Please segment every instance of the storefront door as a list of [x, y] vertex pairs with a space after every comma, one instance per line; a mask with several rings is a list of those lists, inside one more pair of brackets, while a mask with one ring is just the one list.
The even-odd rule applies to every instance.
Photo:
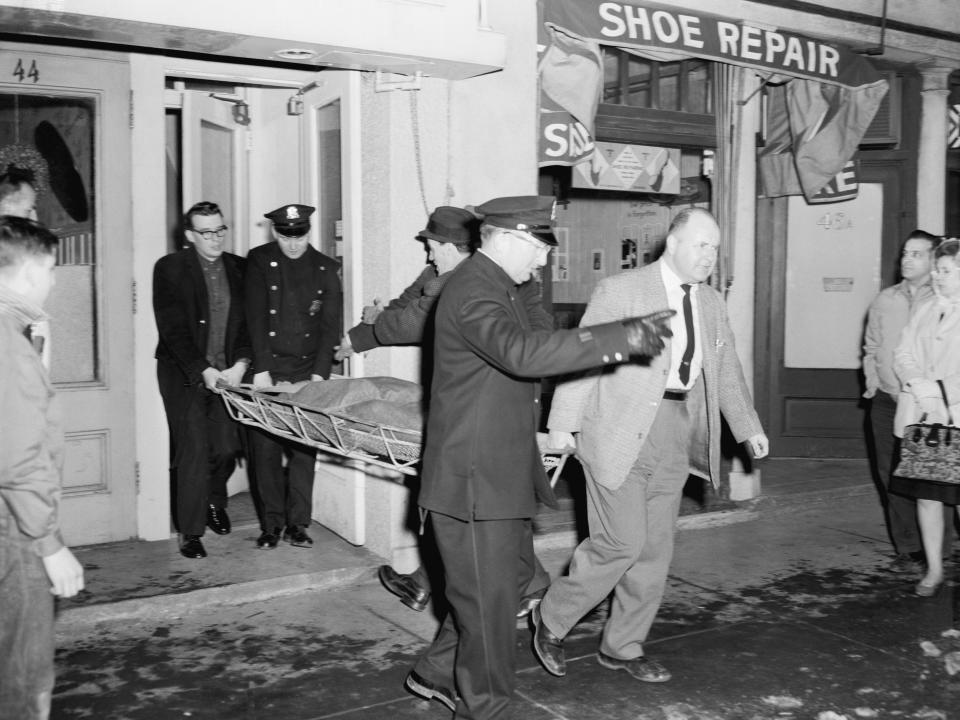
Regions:
[[0, 53], [0, 151], [4, 167], [24, 164], [38, 173], [40, 188], [37, 208], [40, 221], [54, 230], [60, 239], [55, 286], [47, 304], [50, 321], [50, 372], [63, 409], [66, 449], [60, 522], [66, 542], [73, 545], [115, 541], [135, 536], [137, 475], [134, 452], [133, 323], [136, 301], [132, 280], [131, 204], [129, 174], [130, 101], [128, 64], [122, 57], [98, 59], [32, 46], [7, 45]]
[[808, 207], [800, 196], [758, 201], [757, 297], [770, 299], [757, 305], [756, 402], [771, 441], [772, 457], [866, 457], [860, 357], [866, 307], [878, 291], [893, 282], [893, 270], [899, 244], [909, 231], [901, 211], [902, 167], [894, 162], [861, 163], [861, 191], [858, 200]]

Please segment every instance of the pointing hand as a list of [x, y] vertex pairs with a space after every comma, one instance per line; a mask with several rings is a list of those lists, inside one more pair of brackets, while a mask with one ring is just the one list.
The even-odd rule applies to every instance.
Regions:
[[666, 309], [642, 316], [631, 318], [621, 321], [621, 325], [627, 330], [627, 340], [632, 354], [647, 357], [654, 357], [660, 354], [665, 346], [664, 338], [668, 338], [672, 336], [669, 324], [669, 319], [677, 313], [671, 309]]

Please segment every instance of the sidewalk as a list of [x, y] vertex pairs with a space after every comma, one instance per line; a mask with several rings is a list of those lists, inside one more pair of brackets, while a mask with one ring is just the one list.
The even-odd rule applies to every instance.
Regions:
[[[83, 547], [74, 551], [84, 567], [87, 590], [74, 600], [60, 603], [59, 625], [62, 632], [69, 626], [122, 618], [148, 617], [158, 612], [177, 613], [206, 604], [247, 602], [285, 594], [342, 586], [370, 580], [384, 560], [362, 548], [354, 547], [315, 523], [309, 530], [317, 545], [311, 549], [293, 548], [282, 542], [275, 551], [258, 550], [255, 545], [259, 530], [249, 494], [231, 497], [232, 533], [222, 537], [209, 532], [202, 538], [210, 557], [193, 561], [179, 555], [176, 540], [122, 542]], [[773, 460], [763, 466], [761, 498], [744, 503], [718, 502], [718, 511], [700, 507], [685, 499], [680, 529], [747, 521], [764, 509], [786, 504], [820, 502], [848, 494], [869, 494], [874, 491], [865, 460]], [[561, 500], [562, 512], [538, 515], [536, 545], [539, 554], [551, 549], [568, 554], [579, 541], [573, 522], [572, 499]]]
[[[672, 682], [650, 686], [596, 664], [595, 653], [605, 613], [604, 605], [586, 617], [566, 639], [569, 674], [561, 680], [545, 674], [529, 651], [529, 632], [519, 632], [516, 717], [525, 720], [853, 720], [857, 718], [960, 719], [960, 652], [960, 593], [954, 580], [936, 597], [926, 601], [911, 594], [917, 573], [894, 570], [877, 497], [851, 461], [830, 464], [793, 461], [776, 481], [778, 464], [770, 463], [766, 497], [735, 510], [684, 517], [664, 602], [645, 649], [674, 672]], [[312, 551], [284, 547], [260, 553], [249, 549], [256, 532], [252, 527], [209, 542], [210, 557], [203, 563], [178, 559], [173, 544], [151, 558], [153, 583], [169, 577], [181, 592], [104, 604], [100, 619], [79, 617], [97, 606], [91, 602], [63, 613], [58, 642], [58, 680], [52, 717], [109, 720], [164, 720], [187, 717], [214, 720], [447, 718], [451, 715], [438, 703], [418, 700], [403, 690], [403, 679], [438, 626], [431, 612], [413, 613], [380, 587], [372, 572], [379, 559], [325, 535]], [[209, 572], [256, 566], [269, 577], [246, 575], [242, 583], [203, 586], [192, 566], [206, 563]], [[547, 536], [537, 539], [539, 555], [552, 574], [561, 571], [572, 548]], [[102, 568], [90, 568], [88, 577], [95, 585], [108, 575]], [[297, 569], [297, 574], [282, 574], [277, 566]]]

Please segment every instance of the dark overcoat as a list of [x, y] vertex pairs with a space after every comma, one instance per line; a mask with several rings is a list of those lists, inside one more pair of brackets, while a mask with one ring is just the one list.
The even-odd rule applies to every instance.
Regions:
[[625, 332], [620, 323], [553, 332], [530, 282], [518, 287], [499, 265], [481, 251], [458, 265], [437, 303], [431, 406], [427, 425], [419, 503], [422, 508], [464, 520], [482, 520], [528, 518], [535, 516], [537, 496], [548, 503], [553, 497], [536, 444], [540, 410], [540, 392], [537, 378], [625, 361], [629, 353]]
[[[155, 265], [153, 277], [153, 306], [159, 337], [155, 358], [163, 363], [176, 365], [184, 376], [184, 381], [192, 385], [203, 384], [202, 372], [211, 365], [206, 358], [210, 316], [207, 288], [196, 250], [193, 246], [160, 258]], [[245, 319], [243, 295], [244, 258], [224, 252], [221, 256], [230, 290], [230, 303], [225, 334], [224, 350], [227, 367], [232, 366], [239, 358], [251, 359], [253, 353]]]
[[309, 379], [310, 375], [329, 377], [333, 360], [334, 347], [339, 343], [341, 321], [342, 293], [337, 261], [309, 246], [303, 256], [292, 262], [308, 265], [307, 282], [294, 285], [287, 281], [282, 265], [288, 261], [276, 241], [251, 249], [247, 256], [246, 291], [247, 320], [254, 351], [252, 373], [268, 371], [275, 375], [274, 379], [298, 380]]

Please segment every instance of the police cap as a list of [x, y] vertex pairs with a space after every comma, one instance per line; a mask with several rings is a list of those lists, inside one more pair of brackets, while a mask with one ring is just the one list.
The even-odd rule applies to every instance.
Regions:
[[533, 234], [548, 245], [555, 246], [559, 243], [553, 233], [555, 223], [555, 199], [551, 196], [512, 196], [492, 199], [476, 207], [476, 211], [482, 216], [483, 223], [507, 229], [524, 231]]
[[311, 226], [310, 217], [315, 211], [315, 207], [299, 204], [289, 204], [263, 215], [272, 222], [274, 227], [279, 234], [292, 237], [300, 237], [309, 232]]

